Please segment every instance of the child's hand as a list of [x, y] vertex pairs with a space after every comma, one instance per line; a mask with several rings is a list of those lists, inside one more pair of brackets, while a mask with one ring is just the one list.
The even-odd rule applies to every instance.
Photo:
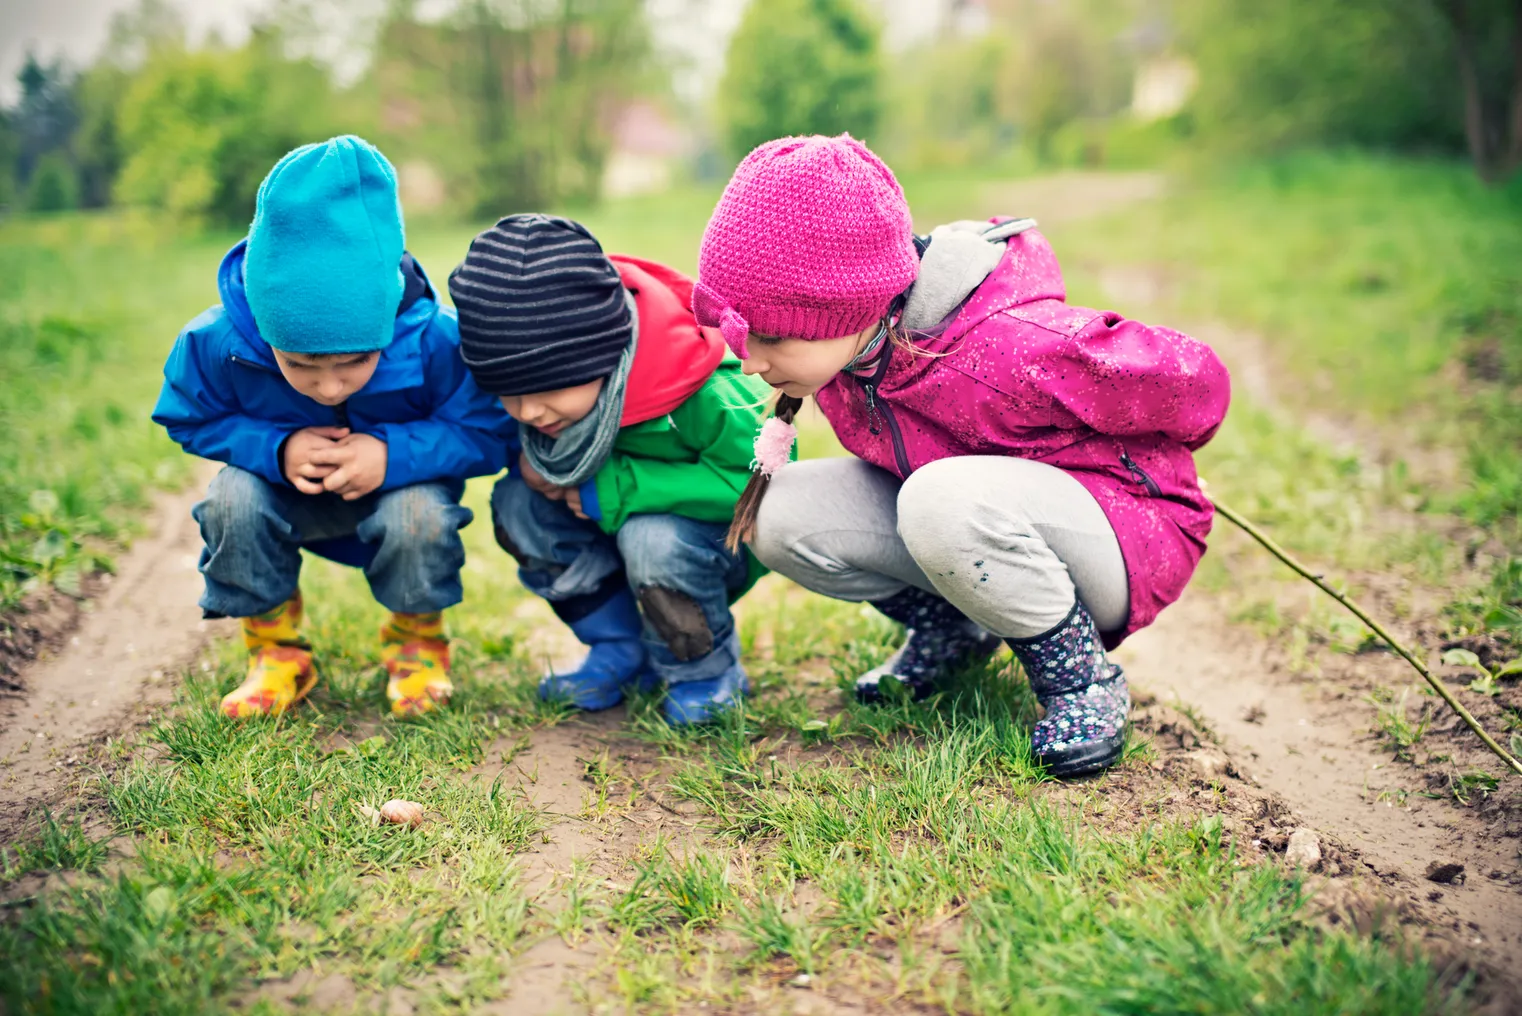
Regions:
[[549, 482], [530, 462], [526, 454], [520, 453], [519, 470], [528, 486], [533, 490], [553, 500], [561, 500], [563, 496], [563, 488]]
[[293, 433], [284, 443], [282, 469], [286, 477], [299, 492], [313, 495], [323, 493], [323, 480], [331, 474], [336, 466], [316, 463], [312, 457], [317, 451], [335, 448], [339, 441], [349, 436], [348, 428], [330, 427], [308, 427]]
[[384, 482], [388, 461], [388, 448], [384, 442], [368, 434], [351, 434], [328, 447], [313, 453], [312, 460], [315, 464], [332, 466], [332, 470], [322, 481], [322, 489], [339, 494], [346, 500], [354, 500], [365, 496], [377, 489]]
[[526, 455], [520, 453], [519, 470], [528, 486], [533, 490], [552, 500], [564, 501], [578, 517], [589, 518], [582, 511], [580, 493], [578, 489], [573, 487], [563, 487], [550, 482], [532, 466]]

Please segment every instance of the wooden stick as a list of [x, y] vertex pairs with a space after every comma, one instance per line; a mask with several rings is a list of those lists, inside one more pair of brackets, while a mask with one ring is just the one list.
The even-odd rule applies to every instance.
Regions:
[[1431, 672], [1429, 668], [1356, 603], [1325, 581], [1321, 574], [1311, 571], [1243, 516], [1226, 504], [1212, 497], [1216, 510], [1244, 531], [1283, 563], [1335, 599], [1357, 617], [1411, 665], [1474, 732], [1487, 747], [1518, 775], [1522, 775], [1522, 764], [1495, 741], [1472, 715], [1454, 696], [1444, 682]]

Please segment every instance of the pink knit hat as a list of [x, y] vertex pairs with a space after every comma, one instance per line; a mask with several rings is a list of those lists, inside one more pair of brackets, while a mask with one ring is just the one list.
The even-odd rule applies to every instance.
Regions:
[[913, 242], [911, 215], [902, 190], [888, 167], [860, 142], [843, 133], [838, 137], [786, 137], [759, 146], [737, 167], [708, 224], [702, 242], [693, 305], [700, 325], [720, 328], [729, 347], [742, 359], [747, 356], [746, 340], [750, 331], [786, 338], [827, 339], [857, 333], [884, 316], [893, 300], [915, 280], [920, 263]]

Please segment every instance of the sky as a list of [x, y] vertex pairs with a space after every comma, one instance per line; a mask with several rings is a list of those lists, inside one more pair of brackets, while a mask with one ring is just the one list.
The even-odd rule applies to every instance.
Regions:
[[[136, 0], [0, 0], [0, 101], [9, 106], [17, 98], [16, 76], [30, 47], [44, 61], [60, 55], [76, 67], [90, 63], [105, 42], [112, 13], [135, 6]], [[202, 38], [212, 29], [234, 43], [246, 36], [251, 12], [263, 4], [263, 0], [195, 0], [178, 4], [184, 14], [194, 40]]]
[[[17, 97], [16, 76], [30, 48], [46, 61], [59, 55], [76, 67], [90, 64], [106, 40], [112, 14], [135, 7], [137, 0], [0, 0], [0, 105], [12, 105]], [[722, 69], [724, 43], [740, 19], [746, 0], [646, 0], [657, 35], [664, 48], [678, 57], [675, 85], [684, 98], [695, 99], [712, 87]], [[251, 19], [270, 6], [271, 0], [176, 0], [195, 43], [213, 32], [234, 45], [246, 37]], [[887, 47], [898, 49], [937, 28], [942, 0], [872, 0], [885, 13]], [[340, 76], [363, 69], [352, 58], [352, 34], [344, 29], [378, 5], [379, 0], [332, 0], [316, 5], [325, 16]], [[443, 14], [452, 4], [452, 0], [423, 0], [419, 14]], [[347, 63], [341, 59], [345, 47], [351, 56]]]

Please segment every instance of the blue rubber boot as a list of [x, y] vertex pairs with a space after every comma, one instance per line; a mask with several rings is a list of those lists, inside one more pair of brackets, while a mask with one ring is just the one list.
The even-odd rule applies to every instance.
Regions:
[[662, 708], [666, 721], [675, 727], [708, 722], [727, 710], [739, 706], [749, 690], [748, 680], [741, 664], [736, 663], [715, 678], [668, 685]]
[[568, 673], [547, 675], [539, 684], [540, 697], [546, 700], [565, 700], [583, 710], [596, 711], [610, 708], [624, 699], [626, 688], [632, 685], [645, 689], [653, 687], [656, 679], [649, 666], [646, 650], [641, 640], [642, 621], [632, 592], [625, 587], [592, 612], [567, 623], [578, 639], [590, 648], [590, 652], [577, 669]]

